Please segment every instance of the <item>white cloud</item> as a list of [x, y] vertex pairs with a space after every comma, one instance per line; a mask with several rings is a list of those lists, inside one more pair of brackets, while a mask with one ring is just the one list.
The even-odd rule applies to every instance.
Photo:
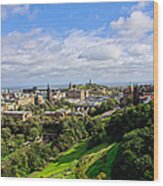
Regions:
[[[90, 78], [94, 79], [96, 81], [106, 82], [115, 81], [126, 81], [147, 80], [152, 79], [152, 75], [151, 66], [153, 61], [152, 54], [152, 49], [149, 44], [137, 43], [134, 45], [127, 41], [120, 41], [119, 38], [115, 39], [111, 39], [101, 38], [85, 34], [81, 39], [81, 33], [74, 33], [63, 40], [56, 39], [55, 37], [45, 34], [41, 31], [32, 30], [30, 33], [19, 33], [15, 32], [7, 36], [2, 38], [2, 79], [4, 83], [16, 83], [21, 84], [30, 82], [38, 84], [50, 82], [53, 83], [62, 83], [66, 81], [85, 81]], [[148, 70], [148, 73], [144, 71], [144, 69]], [[119, 39], [118, 45], [116, 44]]]
[[81, 30], [73, 30], [64, 38], [58, 38], [53, 34], [46, 34], [43, 29], [39, 28], [33, 29], [29, 32], [24, 33], [14, 32], [2, 37], [2, 83], [6, 85], [29, 84], [46, 84], [47, 82], [55, 84], [66, 83], [70, 81], [77, 82], [86, 81], [90, 78], [97, 82], [101, 82], [148, 81], [153, 79], [153, 19], [141, 11], [133, 11], [129, 17], [123, 17], [111, 22], [110, 27], [114, 33], [109, 37], [100, 37], [100, 29], [102, 33], [104, 30], [99, 28], [97, 31], [90, 32]]
[[149, 17], [149, 16], [144, 13], [140, 11], [133, 11], [130, 16], [126, 18], [125, 17], [121, 17], [116, 21], [111, 22], [111, 28], [116, 31], [117, 31], [117, 33], [123, 37], [135, 39], [142, 38], [144, 35], [153, 30], [153, 19]]
[[153, 47], [152, 46], [148, 44], [144, 44], [136, 43], [137, 44], [133, 44], [128, 50], [128, 51], [131, 55], [135, 55], [139, 56], [144, 54], [148, 54], [153, 52]]
[[99, 61], [111, 59], [115, 60], [119, 58], [120, 57], [122, 53], [121, 49], [117, 46], [112, 44], [102, 43], [99, 45], [97, 45], [87, 48], [80, 54], [79, 58], [84, 58], [88, 60], [99, 60]]

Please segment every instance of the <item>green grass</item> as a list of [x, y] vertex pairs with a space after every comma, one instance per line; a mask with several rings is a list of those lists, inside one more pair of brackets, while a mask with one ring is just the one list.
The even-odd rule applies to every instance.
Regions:
[[[76, 145], [75, 145], [71, 148], [65, 152], [60, 154], [60, 155], [55, 161], [48, 164], [43, 170], [38, 173], [34, 174], [34, 177], [54, 177], [52, 176], [63, 178], [61, 177], [65, 177], [65, 171], [68, 171], [75, 161], [76, 160], [80, 158], [86, 151], [86, 145], [87, 141], [82, 141], [82, 142]], [[32, 178], [32, 175], [31, 176]]]
[[[72, 178], [70, 179], [76, 178], [77, 171], [76, 166], [79, 165], [81, 169], [86, 165], [85, 172], [87, 173], [88, 177], [93, 178], [97, 175], [99, 170], [101, 170], [101, 167], [99, 166], [100, 160], [102, 157], [106, 156], [106, 153], [110, 150], [111, 152], [109, 156], [108, 154], [108, 158], [113, 159], [112, 157], [114, 153], [112, 151], [114, 150], [112, 150], [115, 146], [115, 144], [108, 145], [107, 143], [104, 143], [92, 148], [89, 151], [87, 148], [87, 141], [85, 140], [75, 145], [71, 148], [65, 152], [61, 153], [57, 159], [53, 162], [48, 163], [46, 167], [41, 170], [40, 172], [36, 172], [29, 175], [28, 177], [37, 177], [35, 178], [44, 177], [65, 178]], [[110, 159], [107, 163], [108, 166], [111, 161]]]
[[[77, 169], [78, 173], [78, 177], [81, 178], [93, 178], [95, 177], [91, 177], [89, 176], [91, 175], [87, 174], [87, 172], [92, 165], [95, 165], [95, 169], [102, 171], [98, 168], [100, 167], [96, 167], [96, 162], [102, 159], [106, 156], [108, 151], [109, 151], [117, 144], [113, 143], [111, 144], [106, 146], [102, 148], [99, 148], [98, 151], [94, 151], [91, 153], [87, 153], [89, 154], [84, 155], [78, 163]], [[102, 144], [100, 146], [104, 145], [106, 144]], [[99, 146], [95, 147], [96, 148]]]
[[109, 145], [107, 143], [103, 143], [90, 149], [88, 150], [87, 148], [87, 152], [84, 154], [87, 155], [93, 153], [95, 153], [102, 149], [107, 147]]
[[104, 172], [107, 176], [107, 178], [112, 178], [110, 177], [111, 169], [111, 168], [117, 154], [117, 152], [119, 148], [119, 144], [114, 144], [111, 149], [110, 148], [106, 155], [101, 158], [89, 167], [86, 173], [89, 178], [95, 178], [101, 173], [99, 172]]

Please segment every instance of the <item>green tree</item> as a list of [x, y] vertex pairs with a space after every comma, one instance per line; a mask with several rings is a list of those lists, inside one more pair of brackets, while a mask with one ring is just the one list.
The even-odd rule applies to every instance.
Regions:
[[30, 129], [29, 134], [29, 140], [33, 141], [39, 136], [39, 132], [37, 128], [34, 127]]

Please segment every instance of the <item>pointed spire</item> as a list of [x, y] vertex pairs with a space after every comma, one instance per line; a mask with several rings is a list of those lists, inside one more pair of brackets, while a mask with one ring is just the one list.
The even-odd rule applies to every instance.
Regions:
[[50, 86], [48, 83], [47, 88], [47, 98], [50, 103], [52, 99], [52, 98]]
[[70, 81], [69, 84], [69, 89], [72, 89], [72, 85]]

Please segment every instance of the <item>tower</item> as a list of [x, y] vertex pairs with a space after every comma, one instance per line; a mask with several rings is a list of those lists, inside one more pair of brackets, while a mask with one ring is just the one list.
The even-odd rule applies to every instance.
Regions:
[[72, 89], [72, 85], [70, 81], [69, 86], [70, 91]]
[[134, 86], [133, 95], [133, 104], [136, 105], [139, 103], [139, 88], [136, 84], [136, 86]]
[[50, 102], [52, 102], [52, 94], [49, 84], [47, 86], [47, 100]]

